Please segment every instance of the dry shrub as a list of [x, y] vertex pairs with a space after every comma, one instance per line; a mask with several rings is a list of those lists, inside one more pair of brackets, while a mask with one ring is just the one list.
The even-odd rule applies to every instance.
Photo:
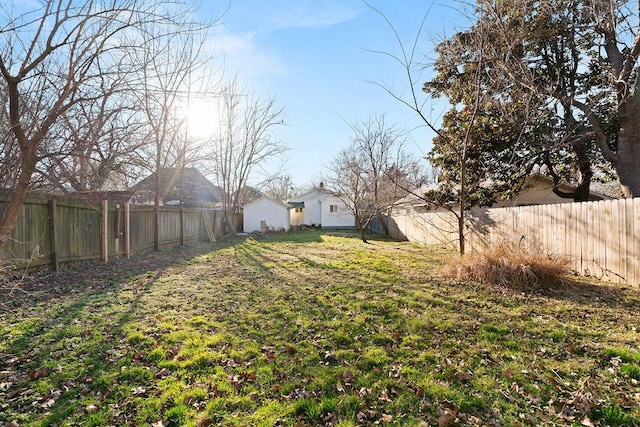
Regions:
[[569, 262], [567, 258], [548, 254], [542, 250], [535, 251], [527, 250], [520, 246], [504, 243], [487, 249], [481, 253], [471, 253], [448, 261], [443, 268], [445, 276], [461, 281], [473, 280], [488, 284], [515, 287], [563, 283], [564, 278], [570, 273]]

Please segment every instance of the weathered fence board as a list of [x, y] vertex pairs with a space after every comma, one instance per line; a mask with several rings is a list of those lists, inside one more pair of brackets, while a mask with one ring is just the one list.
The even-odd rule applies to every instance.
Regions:
[[[155, 212], [153, 207], [131, 207], [127, 204], [104, 204], [58, 198], [35, 197], [25, 200], [9, 241], [4, 250], [4, 259], [21, 268], [49, 266], [55, 269], [64, 264], [87, 260], [107, 259], [152, 250], [155, 245]], [[221, 216], [213, 209], [162, 207], [158, 211], [159, 229], [159, 247], [188, 244], [198, 241], [213, 241], [221, 235]], [[0, 203], [0, 215], [5, 207]]]
[[102, 253], [101, 240], [101, 229], [102, 215], [100, 206], [89, 205], [84, 207], [73, 204], [66, 204], [62, 202], [57, 202], [56, 222], [53, 226], [56, 228], [57, 244], [58, 251], [56, 255], [58, 261], [62, 263], [94, 259], [100, 259]]
[[[544, 250], [551, 254], [562, 255], [570, 259], [572, 268], [575, 272], [609, 281], [640, 286], [640, 198], [504, 208], [474, 209], [468, 212], [465, 233], [466, 245], [469, 250], [482, 251], [500, 242], [518, 244], [532, 250]], [[419, 212], [415, 210], [397, 210], [386, 220], [390, 236], [430, 245], [443, 245], [456, 249], [458, 244], [457, 227], [454, 215], [448, 212]]]
[[48, 202], [34, 201], [29, 200], [25, 202], [21, 208], [20, 213], [14, 227], [14, 231], [5, 248], [5, 254], [12, 259], [19, 265], [26, 263], [36, 266], [49, 264], [51, 262], [52, 242], [51, 235], [51, 229], [49, 225], [49, 209]]

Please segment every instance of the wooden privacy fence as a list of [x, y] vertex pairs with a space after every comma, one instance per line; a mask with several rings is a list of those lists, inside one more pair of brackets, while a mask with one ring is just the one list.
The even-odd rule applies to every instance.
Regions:
[[[39, 198], [29, 198], [24, 201], [19, 216], [4, 251], [4, 259], [19, 268], [35, 268], [49, 266], [57, 270], [60, 265], [88, 260], [102, 260], [106, 262], [112, 257], [128, 257], [132, 254], [153, 250], [156, 246], [154, 227], [154, 207], [132, 207], [127, 203], [110, 203], [106, 200], [98, 203], [60, 198], [47, 199]], [[214, 209], [169, 207], [161, 207], [158, 212], [159, 233], [157, 246], [161, 248], [187, 244], [197, 241], [212, 241], [221, 234], [223, 213]], [[241, 218], [235, 222], [242, 224]]]
[[[472, 251], [483, 251], [502, 242], [521, 245], [528, 249], [567, 257], [571, 262], [572, 269], [577, 273], [613, 282], [640, 286], [640, 198], [576, 203], [568, 203], [504, 208], [474, 209], [468, 212], [465, 230], [466, 247]], [[390, 236], [429, 245], [443, 245], [457, 248], [458, 242], [456, 217], [448, 212], [420, 212], [410, 210], [399, 210], [386, 219]]]

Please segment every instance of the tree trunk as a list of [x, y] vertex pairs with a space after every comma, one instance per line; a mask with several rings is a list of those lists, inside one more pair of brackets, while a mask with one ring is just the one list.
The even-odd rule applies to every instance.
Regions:
[[9, 112], [11, 128], [20, 149], [20, 173], [17, 181], [9, 193], [10, 200], [7, 208], [2, 217], [0, 224], [0, 256], [2, 256], [6, 245], [11, 235], [16, 220], [18, 216], [30, 182], [37, 163], [37, 151], [41, 138], [29, 140], [26, 135], [20, 121], [20, 114], [19, 107], [20, 103], [18, 86], [19, 80], [15, 79], [8, 79], [4, 76], [8, 83], [6, 88], [9, 96]]
[[363, 242], [368, 244], [368, 242], [366, 238], [365, 233], [364, 227], [358, 215], [356, 214], [355, 216], [357, 228], [358, 228], [361, 238], [361, 239]]
[[238, 220], [237, 215], [233, 214], [235, 213], [225, 209], [224, 214], [230, 234], [235, 236], [237, 233], [238, 223], [237, 218]]
[[457, 217], [458, 226], [459, 248], [459, 255], [461, 256], [465, 254], [465, 239], [464, 230], [465, 216], [464, 218], [465, 213], [463, 209], [462, 210], [461, 208], [460, 213]]
[[640, 114], [640, 92], [636, 91], [633, 95], [625, 100], [618, 108], [619, 126], [617, 144], [615, 158], [608, 158], [613, 164], [619, 178], [622, 192], [624, 197], [636, 197], [640, 196]]
[[[637, 114], [621, 117], [620, 126], [620, 131], [618, 135], [617, 152], [617, 160], [614, 164], [617, 173], [619, 177], [621, 187], [624, 197], [636, 197], [640, 196], [640, 121]], [[640, 107], [637, 112], [640, 114]]]
[[389, 230], [387, 222], [388, 218], [386, 215], [382, 214], [379, 214], [377, 218], [383, 231], [384, 235], [389, 236]]
[[[616, 170], [618, 174], [621, 188], [623, 196], [627, 198], [640, 196], [640, 153], [637, 153], [635, 158], [621, 158], [621, 159], [616, 166]], [[640, 151], [640, 143], [638, 146], [634, 151]]]
[[2, 256], [7, 242], [10, 238], [16, 220], [17, 220], [22, 204], [27, 192], [31, 177], [35, 169], [36, 163], [35, 155], [25, 154], [21, 163], [21, 172], [15, 186], [9, 194], [10, 200], [7, 208], [4, 213], [0, 222], [0, 256]]
[[160, 203], [161, 180], [160, 176], [161, 172], [158, 160], [156, 162], [155, 183], [154, 206], [153, 215], [154, 213], [154, 219], [153, 223], [154, 229], [154, 251], [160, 251], [160, 224], [159, 226], [160, 219], [160, 215], [159, 211]]
[[584, 202], [589, 201], [591, 180], [593, 175], [590, 158], [588, 151], [593, 141], [585, 138], [577, 138], [573, 144], [573, 149], [577, 156], [579, 174], [576, 186], [574, 192], [574, 202]]
[[460, 188], [459, 209], [459, 213], [457, 216], [459, 244], [459, 255], [462, 256], [465, 254], [465, 236], [464, 231], [466, 203], [466, 166], [465, 162], [466, 160], [466, 140], [462, 155], [460, 159]]

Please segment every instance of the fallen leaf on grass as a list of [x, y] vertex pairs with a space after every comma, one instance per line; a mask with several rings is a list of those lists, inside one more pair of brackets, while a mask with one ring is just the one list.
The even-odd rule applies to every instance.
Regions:
[[354, 383], [355, 378], [355, 374], [349, 371], [345, 371], [336, 375], [337, 379], [337, 384], [336, 386], [339, 392], [344, 392], [346, 388], [352, 388]]
[[464, 372], [459, 371], [454, 374], [452, 379], [460, 383], [467, 383], [473, 380], [473, 375], [472, 373], [468, 371]]
[[133, 356], [134, 361], [139, 362], [145, 358], [146, 356], [146, 352], [144, 351], [137, 351]]
[[40, 406], [45, 409], [47, 409], [51, 408], [55, 404], [55, 400], [53, 399], [48, 399], [47, 401], [43, 402]]
[[338, 422], [336, 415], [330, 412], [324, 417], [323, 416], [323, 420], [326, 426], [333, 426], [337, 424]]
[[438, 427], [447, 427], [452, 426], [456, 424], [456, 419], [458, 411], [454, 409], [449, 408], [439, 409]]
[[199, 420], [198, 420], [196, 424], [197, 427], [206, 427], [210, 426], [213, 422], [211, 419], [207, 418]]
[[356, 419], [359, 424], [363, 424], [369, 421], [376, 419], [378, 415], [378, 412], [374, 410], [369, 409], [369, 410], [360, 411], [356, 416]]
[[19, 395], [21, 395], [25, 392], [29, 390], [30, 389], [22, 388], [21, 389], [17, 389], [10, 392], [5, 396], [5, 399], [9, 400]]
[[166, 379], [171, 373], [172, 372], [168, 369], [166, 368], [162, 368], [155, 376], [156, 378], [161, 379]]
[[98, 411], [100, 408], [101, 407], [97, 404], [91, 403], [85, 407], [85, 409], [88, 413], [92, 413]]
[[33, 371], [29, 373], [29, 379], [34, 380], [44, 377], [48, 374], [48, 372], [47, 368], [41, 368]]
[[257, 374], [253, 372], [244, 372], [234, 375], [228, 375], [229, 380], [234, 386], [237, 391], [240, 391], [246, 383], [254, 382], [257, 378]]
[[378, 402], [381, 403], [388, 402], [392, 402], [392, 399], [390, 399], [388, 389], [386, 389], [379, 395], [378, 400]]
[[141, 395], [146, 393], [146, 388], [142, 386], [139, 386], [132, 389], [133, 396], [134, 395]]
[[382, 414], [381, 419], [382, 421], [386, 423], [390, 423], [393, 422], [393, 416], [388, 414]]

